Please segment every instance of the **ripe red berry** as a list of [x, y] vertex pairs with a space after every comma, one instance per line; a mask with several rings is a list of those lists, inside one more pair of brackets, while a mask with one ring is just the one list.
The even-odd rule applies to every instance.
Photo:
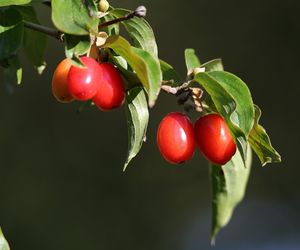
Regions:
[[161, 153], [165, 159], [171, 163], [176, 164], [182, 163], [192, 158], [195, 150], [195, 142], [193, 128], [192, 124], [189, 118], [185, 115], [181, 113], [176, 112], [172, 112], [165, 117], [161, 122], [158, 129], [157, 136], [157, 141], [158, 147]]
[[59, 102], [66, 103], [73, 101], [74, 99], [68, 90], [68, 85], [67, 78], [70, 68], [72, 65], [70, 60], [66, 58], [59, 63], [54, 72], [52, 80], [52, 92], [54, 96]]
[[102, 72], [97, 61], [91, 58], [87, 57], [81, 57], [81, 60], [86, 67], [87, 68], [82, 68], [74, 66], [71, 67], [68, 76], [68, 89], [72, 96], [76, 99], [81, 101], [85, 101], [90, 99], [95, 96], [98, 91], [100, 87], [100, 82], [102, 78]]
[[217, 114], [211, 114], [204, 116], [200, 117], [196, 122], [194, 126], [194, 130], [196, 141], [201, 151], [205, 158], [215, 164], [219, 165], [223, 165], [229, 161], [236, 152], [236, 145], [233, 139], [229, 129], [223, 118]]
[[111, 64], [107, 63], [99, 64], [102, 73], [102, 77], [100, 83], [100, 87], [97, 93], [93, 98], [93, 101], [97, 107], [104, 111], [110, 110], [119, 107], [124, 103], [125, 95], [125, 88], [124, 83], [117, 68], [116, 68]]

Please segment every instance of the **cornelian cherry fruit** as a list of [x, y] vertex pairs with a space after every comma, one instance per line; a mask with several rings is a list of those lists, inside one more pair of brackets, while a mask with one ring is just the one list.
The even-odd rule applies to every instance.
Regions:
[[85, 66], [85, 68], [75, 67], [77, 66], [71, 66], [68, 76], [68, 90], [72, 96], [76, 99], [81, 101], [85, 101], [90, 99], [94, 97], [98, 91], [100, 87], [100, 83], [102, 79], [102, 71], [99, 66], [98, 62], [92, 58], [86, 57], [80, 57], [81, 60]]
[[92, 99], [96, 106], [101, 110], [105, 111], [120, 107], [124, 103], [125, 95], [125, 88], [124, 83], [118, 70], [118, 69], [111, 64], [106, 63], [99, 64], [102, 74], [101, 80], [99, 83], [100, 87], [96, 95]]
[[197, 121], [194, 126], [194, 130], [195, 136], [196, 141], [200, 150], [207, 160], [217, 165], [223, 165], [227, 163], [232, 157], [236, 151], [236, 145], [231, 134], [229, 129], [223, 118], [217, 114], [211, 114], [200, 117]]
[[159, 125], [157, 136], [157, 142], [159, 150], [162, 155], [167, 161], [171, 163], [176, 164], [182, 163], [192, 158], [195, 150], [195, 143], [193, 127], [191, 122], [189, 118], [184, 114], [176, 112], [173, 112], [166, 115]]
[[67, 78], [69, 71], [72, 65], [70, 60], [66, 58], [59, 63], [54, 72], [52, 80], [52, 92], [54, 96], [59, 102], [66, 103], [73, 101], [74, 99], [70, 93], [68, 89], [68, 85]]

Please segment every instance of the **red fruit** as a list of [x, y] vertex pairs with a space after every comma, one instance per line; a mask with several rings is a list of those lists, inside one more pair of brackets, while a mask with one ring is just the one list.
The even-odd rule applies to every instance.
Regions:
[[182, 163], [192, 158], [195, 150], [195, 142], [193, 128], [192, 124], [189, 118], [185, 114], [174, 112], [167, 115], [161, 122], [158, 129], [157, 136], [157, 141], [158, 147], [161, 153], [165, 159], [171, 163], [176, 164]]
[[72, 65], [70, 60], [68, 59], [64, 59], [59, 63], [54, 72], [52, 80], [52, 92], [54, 96], [59, 102], [66, 103], [73, 101], [74, 99], [68, 90], [68, 85], [67, 78], [71, 65]]
[[98, 91], [100, 87], [100, 82], [102, 78], [102, 72], [97, 61], [91, 58], [87, 57], [81, 57], [81, 60], [86, 67], [87, 68], [82, 68], [74, 66], [71, 67], [68, 76], [68, 89], [72, 96], [76, 99], [81, 101], [85, 101], [93, 98]]
[[195, 124], [194, 127], [195, 138], [200, 150], [206, 159], [217, 165], [223, 165], [229, 161], [236, 152], [236, 145], [233, 139], [229, 129], [223, 118], [217, 114], [208, 114], [210, 115], [203, 116], [198, 119]]
[[102, 73], [102, 78], [100, 84], [100, 88], [96, 95], [93, 97], [93, 101], [97, 107], [104, 111], [110, 110], [121, 106], [124, 102], [125, 94], [125, 90], [124, 83], [122, 79], [118, 70], [112, 64], [106, 63], [102, 63], [100, 66]]

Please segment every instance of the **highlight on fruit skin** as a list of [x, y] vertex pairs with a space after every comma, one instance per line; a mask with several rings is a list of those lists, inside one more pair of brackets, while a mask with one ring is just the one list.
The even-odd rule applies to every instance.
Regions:
[[100, 68], [99, 64], [95, 59], [85, 56], [80, 58], [80, 59], [85, 66], [85, 68], [81, 68], [73, 65], [70, 69], [68, 75], [68, 89], [71, 95], [77, 100], [82, 101], [86, 101], [92, 99], [96, 94], [99, 90], [100, 86], [99, 82], [101, 81], [102, 77], [102, 72]]
[[73, 101], [74, 99], [72, 95], [70, 93], [68, 89], [68, 83], [67, 79], [69, 71], [72, 65], [70, 60], [66, 58], [65, 58], [58, 64], [54, 72], [52, 80], [52, 91], [53, 95], [56, 99], [58, 101], [62, 103], [68, 103]]
[[172, 112], [163, 118], [159, 125], [157, 133], [157, 144], [160, 152], [165, 159], [169, 162], [173, 164], [179, 164], [184, 162], [192, 158], [195, 150], [196, 145], [194, 135], [193, 126], [189, 118], [185, 114], [177, 112]]
[[125, 85], [123, 80], [117, 68], [113, 65], [109, 63], [103, 63], [99, 64], [102, 75], [102, 77], [99, 83], [100, 86], [98, 91], [92, 100], [97, 107], [103, 111], [111, 110], [119, 107], [123, 105], [125, 98]]
[[227, 163], [232, 157], [236, 151], [236, 146], [235, 142], [227, 125], [222, 116], [218, 114], [209, 114], [199, 118], [195, 123], [194, 128], [195, 138], [200, 151], [207, 160], [217, 165], [223, 165]]

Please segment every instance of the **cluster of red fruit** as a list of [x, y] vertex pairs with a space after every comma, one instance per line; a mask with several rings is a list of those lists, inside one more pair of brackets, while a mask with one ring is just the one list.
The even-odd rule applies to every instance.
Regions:
[[192, 158], [197, 144], [204, 157], [211, 162], [218, 165], [223, 165], [229, 161], [236, 152], [236, 145], [228, 127], [223, 118], [218, 114], [210, 114], [200, 117], [195, 123], [194, 128], [189, 118], [185, 114], [174, 112], [167, 115], [160, 123], [157, 134], [157, 142], [159, 150], [165, 159], [171, 163], [178, 164], [186, 161]]
[[81, 57], [81, 61], [86, 67], [82, 68], [74, 66], [69, 59], [65, 59], [59, 63], [54, 73], [52, 81], [52, 90], [53, 94], [58, 101], [66, 103], [75, 100], [83, 101], [92, 100], [98, 108], [104, 111], [110, 110], [119, 107], [124, 103], [125, 95], [125, 88], [124, 83], [117, 69], [112, 64], [106, 63], [98, 63], [95, 59], [88, 57]]

